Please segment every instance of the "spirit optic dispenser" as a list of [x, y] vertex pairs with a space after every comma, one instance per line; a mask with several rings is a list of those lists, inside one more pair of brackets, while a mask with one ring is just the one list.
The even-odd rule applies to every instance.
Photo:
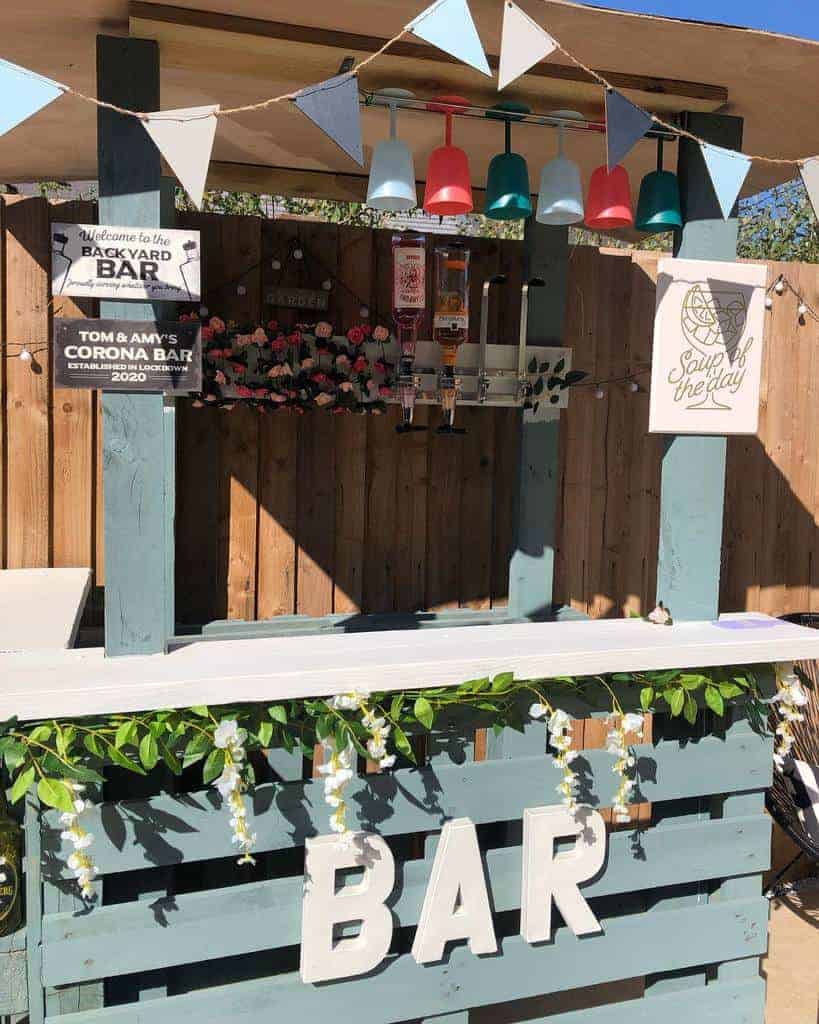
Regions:
[[443, 366], [439, 373], [438, 388], [444, 423], [438, 429], [438, 433], [463, 433], [454, 427], [455, 411], [459, 382], [455, 376], [455, 367], [459, 346], [467, 340], [469, 323], [469, 252], [462, 243], [455, 243], [435, 249], [435, 299], [433, 325], [433, 339], [441, 346]]
[[393, 263], [393, 317], [397, 329], [399, 348], [398, 394], [402, 411], [402, 423], [395, 429], [400, 433], [425, 429], [413, 426], [414, 412], [419, 386], [414, 367], [415, 362], [418, 329], [426, 308], [426, 252], [424, 236], [415, 234], [393, 235], [392, 245]]

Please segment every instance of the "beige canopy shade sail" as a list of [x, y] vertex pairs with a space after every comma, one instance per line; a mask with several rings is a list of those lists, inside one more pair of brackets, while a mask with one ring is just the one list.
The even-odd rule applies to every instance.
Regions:
[[[154, 38], [160, 43], [163, 108], [216, 104], [233, 107], [296, 89], [336, 74], [345, 56], [359, 60], [379, 47], [422, 9], [425, 0], [386, 0], [342, 3], [318, 0], [296, 6], [291, 0], [196, 0], [198, 10], [174, 2], [158, 4], [137, 0], [32, 0], [0, 6], [0, 56], [95, 95], [95, 38], [98, 33]], [[819, 43], [745, 29], [628, 14], [548, 0], [518, 0], [525, 11], [586, 64], [602, 72], [633, 101], [666, 117], [684, 110], [719, 111], [745, 118], [745, 151], [787, 157], [819, 154], [819, 119], [808, 117], [819, 78]], [[287, 101], [265, 110], [220, 118], [210, 176], [211, 186], [288, 194], [363, 199], [367, 175]], [[603, 120], [603, 90], [559, 53], [498, 94], [496, 83], [409, 35], [361, 73], [362, 90], [401, 86], [424, 98], [453, 91], [482, 106], [509, 99], [523, 101], [538, 113], [570, 107], [591, 119]], [[0, 182], [95, 179], [97, 173], [95, 108], [67, 95], [0, 139]], [[503, 148], [503, 129], [499, 123], [463, 118], [456, 122], [455, 139], [469, 154], [473, 185], [482, 189], [491, 157]], [[429, 154], [443, 139], [443, 122], [438, 115], [404, 110], [398, 129], [415, 154], [417, 176], [422, 181]], [[541, 167], [557, 151], [555, 129], [526, 124], [517, 127], [513, 145], [528, 161], [533, 189]], [[500, 0], [471, 0], [471, 8], [492, 67], [497, 68], [502, 14]], [[568, 152], [581, 166], [584, 182], [605, 158], [605, 136], [599, 132], [571, 132]], [[796, 167], [755, 163], [743, 189], [747, 195], [795, 176]], [[644, 139], [625, 160], [635, 193], [644, 174], [656, 165], [656, 144]], [[388, 130], [387, 111], [370, 107], [362, 112], [365, 159]], [[673, 149], [665, 156], [669, 168], [677, 158]]]

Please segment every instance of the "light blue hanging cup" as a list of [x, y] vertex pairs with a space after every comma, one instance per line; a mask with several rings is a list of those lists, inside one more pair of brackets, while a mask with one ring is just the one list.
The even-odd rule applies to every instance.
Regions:
[[577, 224], [584, 220], [584, 205], [581, 178], [578, 165], [565, 157], [563, 149], [564, 141], [564, 129], [562, 124], [559, 128], [559, 146], [558, 155], [542, 169], [536, 214], [536, 219], [539, 223], [556, 226]]
[[413, 156], [408, 146], [397, 137], [397, 108], [402, 99], [412, 98], [412, 94], [398, 89], [384, 90], [377, 95], [376, 100], [381, 103], [388, 103], [390, 110], [390, 137], [377, 145], [372, 159], [366, 203], [368, 207], [384, 212], [404, 212], [417, 207], [416, 183]]

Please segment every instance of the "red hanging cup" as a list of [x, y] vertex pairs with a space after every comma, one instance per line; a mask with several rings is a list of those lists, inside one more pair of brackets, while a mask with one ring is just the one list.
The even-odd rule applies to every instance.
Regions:
[[623, 165], [618, 165], [609, 172], [604, 164], [595, 170], [591, 177], [586, 206], [586, 216], [585, 223], [587, 227], [596, 230], [608, 230], [632, 226], [634, 221], [631, 203], [631, 191], [628, 175]]
[[467, 100], [456, 96], [443, 96], [428, 104], [428, 109], [444, 113], [446, 118], [446, 139], [444, 145], [435, 149], [430, 156], [427, 174], [423, 209], [430, 214], [444, 216], [458, 215], [470, 212], [474, 209], [471, 181], [467, 156], [465, 152], [452, 144], [452, 116], [458, 109], [467, 105]]

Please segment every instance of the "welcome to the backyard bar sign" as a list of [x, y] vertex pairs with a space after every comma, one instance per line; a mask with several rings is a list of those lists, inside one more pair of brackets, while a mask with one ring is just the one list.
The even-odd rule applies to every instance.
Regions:
[[54, 295], [146, 301], [197, 301], [201, 297], [199, 232], [167, 229], [61, 223], [52, 224], [52, 290]]
[[[396, 882], [395, 862], [387, 843], [377, 834], [357, 833], [342, 839], [333, 834], [307, 840], [302, 920], [301, 977], [307, 983], [323, 982], [364, 974], [378, 967], [388, 953], [393, 933], [393, 918], [388, 903]], [[601, 814], [584, 807], [573, 813], [563, 806], [544, 806], [524, 810], [521, 882], [521, 935], [529, 944], [550, 940], [552, 903], [558, 908], [567, 926], [578, 936], [601, 932], [601, 927], [578, 886], [600, 874], [606, 861], [607, 833]], [[467, 940], [470, 951], [478, 956], [498, 951], [488, 888], [475, 825], [466, 817], [444, 823], [436, 851], [412, 948], [412, 956], [420, 965], [442, 960], [447, 942]], [[358, 883], [337, 888], [337, 874], [360, 867], [364, 875]], [[349, 938], [336, 938], [339, 927], [352, 922], [360, 923], [359, 935]], [[574, 838], [574, 848], [555, 853], [556, 841], [562, 838]]]

